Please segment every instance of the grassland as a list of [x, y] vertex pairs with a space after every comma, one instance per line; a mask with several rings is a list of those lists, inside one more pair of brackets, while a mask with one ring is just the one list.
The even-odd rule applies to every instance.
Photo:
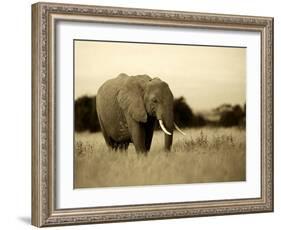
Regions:
[[175, 132], [172, 151], [168, 153], [163, 151], [163, 133], [158, 131], [154, 133], [151, 151], [146, 156], [135, 153], [134, 147], [131, 143], [127, 152], [110, 151], [105, 144], [104, 140], [101, 133], [75, 133], [74, 180], [75, 188], [105, 187], [120, 186], [152, 185], [167, 184], [199, 183], [208, 182], [242, 181], [246, 179], [246, 138], [244, 129], [232, 128], [204, 128], [202, 129], [185, 129], [186, 137]]

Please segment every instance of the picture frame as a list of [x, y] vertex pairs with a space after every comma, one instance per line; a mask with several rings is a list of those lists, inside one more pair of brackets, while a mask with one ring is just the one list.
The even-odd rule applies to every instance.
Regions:
[[[208, 216], [268, 212], [272, 212], [274, 207], [273, 190], [273, 129], [274, 125], [273, 118], [273, 18], [267, 17], [218, 14], [126, 8], [50, 3], [34, 3], [32, 7], [32, 225], [39, 227], [78, 224], [104, 223], [115, 222]], [[260, 196], [253, 197], [190, 201], [154, 203], [132, 203], [128, 205], [110, 205], [90, 207], [56, 208], [56, 201], [57, 171], [59, 171], [56, 158], [57, 150], [60, 145], [56, 137], [58, 133], [56, 115], [57, 106], [64, 106], [56, 102], [59, 86], [56, 72], [61, 63], [57, 63], [56, 24], [61, 21], [94, 23], [137, 26], [149, 26], [169, 29], [176, 28], [214, 30], [224, 33], [230, 33], [234, 31], [257, 32], [260, 38], [260, 66], [255, 66], [261, 76], [254, 81], [260, 82], [260, 94], [253, 97], [260, 98], [260, 150], [259, 154], [260, 164]], [[252, 137], [247, 136], [247, 142]]]

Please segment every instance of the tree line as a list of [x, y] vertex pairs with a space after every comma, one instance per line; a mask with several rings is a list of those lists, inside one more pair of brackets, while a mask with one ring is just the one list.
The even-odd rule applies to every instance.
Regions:
[[[246, 122], [246, 103], [243, 108], [239, 105], [235, 105], [225, 104], [219, 106], [208, 113], [194, 113], [191, 107], [189, 106], [184, 97], [174, 98], [174, 120], [177, 125], [181, 128], [192, 127], [215, 126], [220, 127], [230, 127], [235, 126], [245, 128]], [[75, 119], [74, 123], [76, 132], [81, 132], [85, 131], [96, 132], [100, 131], [100, 127], [97, 114], [96, 107], [96, 96], [83, 96], [75, 100], [74, 110], [75, 112]], [[210, 117], [216, 117], [213, 119]]]

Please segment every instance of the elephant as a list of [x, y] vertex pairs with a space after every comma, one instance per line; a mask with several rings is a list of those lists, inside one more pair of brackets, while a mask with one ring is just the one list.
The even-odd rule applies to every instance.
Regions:
[[147, 153], [150, 149], [156, 120], [158, 120], [160, 126], [164, 134], [164, 149], [170, 152], [172, 144], [174, 128], [178, 129], [183, 135], [184, 133], [174, 124], [173, 113], [173, 104], [174, 100], [173, 95], [167, 83], [158, 78], [152, 78], [147, 75], [143, 75], [129, 76], [125, 73], [121, 73], [116, 77], [105, 82], [98, 90], [96, 98], [96, 105], [97, 113], [102, 132], [106, 143], [109, 147], [115, 150], [127, 150], [129, 143], [133, 143], [137, 152]]

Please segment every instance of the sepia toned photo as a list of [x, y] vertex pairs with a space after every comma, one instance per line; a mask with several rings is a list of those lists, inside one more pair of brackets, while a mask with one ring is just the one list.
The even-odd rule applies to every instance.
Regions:
[[82, 40], [73, 40], [74, 54], [74, 188], [87, 188], [178, 184], [246, 181], [246, 47], [208, 46], [180, 44], [167, 44]]
[[274, 80], [274, 48], [274, 17], [234, 15], [178, 11], [114, 7], [40, 2], [32, 5], [32, 197], [32, 225], [39, 227], [194, 217], [272, 212], [274, 208], [274, 142]]
[[218, 14], [209, 13], [146, 9], [41, 2], [32, 4], [32, 196], [32, 225], [39, 227], [195, 217], [271, 212], [274, 208], [274, 142], [274, 80], [274, 48], [274, 17]]

